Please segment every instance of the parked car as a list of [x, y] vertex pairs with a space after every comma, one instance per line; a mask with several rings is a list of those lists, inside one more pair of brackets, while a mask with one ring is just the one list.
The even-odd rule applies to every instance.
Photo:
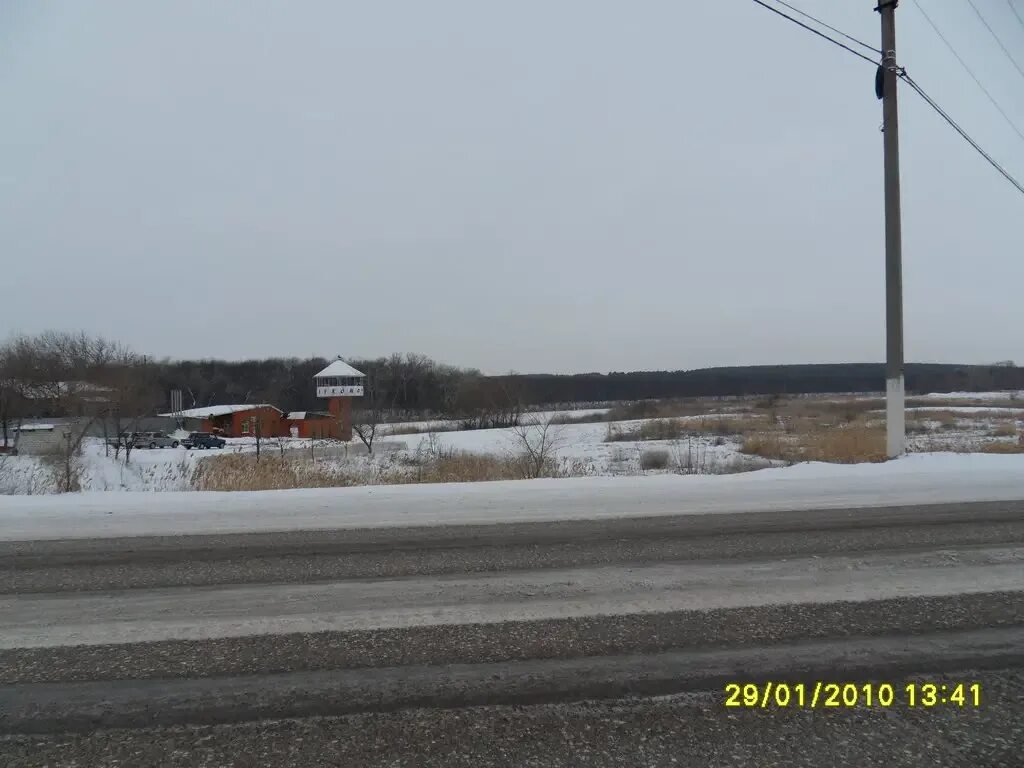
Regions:
[[176, 438], [169, 436], [162, 432], [155, 431], [153, 432], [142, 432], [135, 435], [134, 447], [139, 448], [178, 448], [181, 442]]
[[134, 448], [177, 448], [181, 443], [178, 439], [167, 435], [165, 433], [157, 431], [129, 433], [120, 437], [111, 438], [108, 442], [113, 448], [119, 445], [129, 444]]
[[187, 449], [195, 448], [199, 449], [216, 448], [223, 448], [226, 444], [225, 440], [209, 432], [192, 432], [181, 444]]

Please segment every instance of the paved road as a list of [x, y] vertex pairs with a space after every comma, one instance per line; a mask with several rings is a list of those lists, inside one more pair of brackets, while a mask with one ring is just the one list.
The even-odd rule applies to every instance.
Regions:
[[[0, 763], [7, 765], [413, 765], [750, 765], [783, 754], [791, 765], [1017, 765], [1024, 732], [1024, 502], [752, 513], [504, 525], [0, 542]], [[982, 708], [804, 711], [726, 711], [721, 688], [731, 680], [979, 681], [986, 695]]]

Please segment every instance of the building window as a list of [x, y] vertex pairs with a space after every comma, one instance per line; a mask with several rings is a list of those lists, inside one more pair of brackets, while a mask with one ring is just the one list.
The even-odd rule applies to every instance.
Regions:
[[249, 421], [247, 420], [243, 420], [241, 426], [241, 430], [243, 434], [248, 433], [249, 431]]

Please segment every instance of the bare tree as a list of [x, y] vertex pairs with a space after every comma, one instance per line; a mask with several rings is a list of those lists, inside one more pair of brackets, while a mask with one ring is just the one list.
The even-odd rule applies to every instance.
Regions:
[[377, 435], [379, 425], [383, 422], [387, 412], [388, 398], [388, 393], [379, 369], [371, 369], [366, 375], [364, 382], [364, 393], [358, 409], [353, 409], [352, 416], [352, 429], [366, 447], [369, 454], [372, 454], [374, 440]]
[[94, 379], [102, 385], [103, 421], [105, 434], [110, 434], [107, 424], [111, 424], [116, 457], [124, 450], [125, 464], [129, 463], [131, 453], [136, 444], [136, 438], [142, 419], [151, 414], [159, 404], [152, 368], [147, 359], [120, 345], [110, 345], [105, 351], [106, 358], [99, 369], [94, 372]]
[[536, 478], [554, 473], [557, 451], [564, 446], [564, 426], [555, 421], [554, 412], [541, 415], [537, 419], [515, 425], [512, 429], [511, 441], [522, 466], [525, 478]]
[[78, 489], [79, 459], [84, 439], [97, 420], [109, 418], [113, 412], [119, 424], [115, 434], [121, 434], [120, 419], [126, 412], [136, 417], [145, 412], [139, 402], [141, 390], [136, 368], [139, 359], [123, 346], [100, 337], [91, 337], [83, 333], [49, 331], [33, 336], [16, 336], [5, 343], [0, 351], [3, 407], [2, 421], [9, 422], [16, 409], [18, 418], [33, 416], [63, 417], [71, 420], [60, 428], [63, 437], [49, 460], [56, 466], [59, 490], [66, 491]]
[[61, 431], [60, 441], [45, 457], [54, 469], [57, 490], [62, 493], [69, 493], [81, 490], [81, 481], [83, 472], [81, 460], [82, 442], [93, 420], [86, 422], [74, 422], [58, 427]]
[[11, 433], [20, 427], [25, 405], [24, 388], [28, 366], [28, 362], [24, 355], [24, 349], [19, 349], [16, 343], [9, 341], [0, 347], [0, 432], [2, 432], [2, 447], [5, 453], [13, 448], [14, 435]]
[[257, 463], [260, 462], [262, 437], [262, 420], [258, 410], [254, 412], [253, 419], [253, 432], [256, 442], [256, 454], [255, 459]]

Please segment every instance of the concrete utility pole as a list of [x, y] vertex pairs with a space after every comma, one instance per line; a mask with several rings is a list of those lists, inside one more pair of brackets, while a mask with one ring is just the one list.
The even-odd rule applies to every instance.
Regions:
[[890, 458], [902, 455], [905, 451], [905, 410], [903, 328], [901, 232], [899, 154], [895, 25], [895, 10], [899, 0], [879, 0], [877, 8], [881, 19], [881, 43], [882, 57], [879, 82], [881, 87], [880, 97], [883, 103], [884, 185], [886, 280], [886, 437], [887, 453]]

